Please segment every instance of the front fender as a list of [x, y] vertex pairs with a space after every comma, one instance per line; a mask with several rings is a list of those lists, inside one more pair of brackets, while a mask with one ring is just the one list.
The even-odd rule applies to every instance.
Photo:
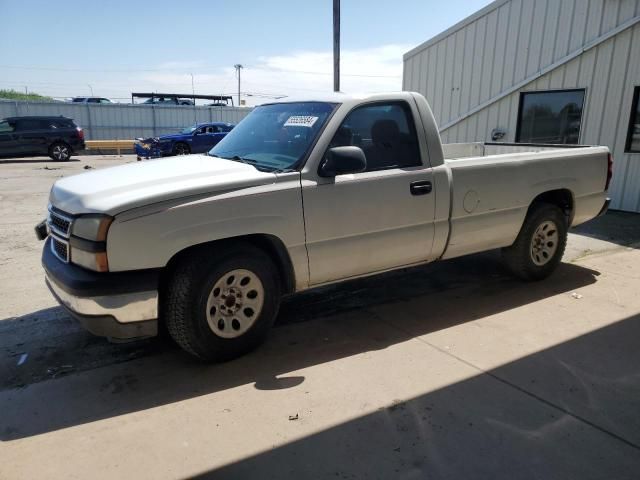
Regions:
[[195, 199], [184, 199], [135, 209], [117, 216], [110, 228], [107, 240], [107, 251], [110, 271], [122, 271], [164, 267], [174, 255], [192, 246], [219, 240], [255, 234], [264, 234], [276, 237], [284, 244], [290, 256], [297, 282], [296, 288], [303, 288], [308, 279], [308, 267], [306, 255], [301, 196], [298, 173], [269, 185], [245, 188], [237, 191], [215, 194]]

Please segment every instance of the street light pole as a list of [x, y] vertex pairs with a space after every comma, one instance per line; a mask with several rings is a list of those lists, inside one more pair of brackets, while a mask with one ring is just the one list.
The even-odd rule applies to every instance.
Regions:
[[242, 104], [240, 103], [241, 87], [241, 70], [244, 66], [240, 64], [235, 64], [234, 67], [235, 68], [237, 72], [238, 86], [238, 91], [237, 95], [238, 107]]
[[89, 87], [91, 92], [91, 96], [94, 96], [94, 93], [91, 85], [89, 83], [88, 85]]
[[334, 92], [340, 92], [340, 0], [333, 0], [333, 60]]
[[194, 123], [197, 124], [197, 112], [195, 107], [196, 103], [195, 96], [194, 82], [194, 78], [193, 73], [190, 73], [191, 77], [192, 89], [193, 101], [194, 119]]

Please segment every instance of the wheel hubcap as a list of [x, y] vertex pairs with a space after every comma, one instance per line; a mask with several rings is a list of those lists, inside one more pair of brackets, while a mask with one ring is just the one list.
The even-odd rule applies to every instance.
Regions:
[[557, 250], [559, 237], [556, 224], [552, 221], [545, 221], [539, 225], [534, 234], [532, 239], [530, 252], [532, 261], [538, 266], [542, 266], [548, 263], [554, 256]]
[[249, 330], [259, 316], [264, 302], [264, 288], [260, 279], [253, 272], [243, 269], [236, 269], [225, 274], [216, 281], [209, 295], [207, 303], [207, 321], [212, 331], [217, 335], [223, 338], [235, 338]]
[[67, 150], [66, 147], [59, 146], [55, 146], [53, 151], [55, 159], [60, 159], [65, 158], [67, 154]]

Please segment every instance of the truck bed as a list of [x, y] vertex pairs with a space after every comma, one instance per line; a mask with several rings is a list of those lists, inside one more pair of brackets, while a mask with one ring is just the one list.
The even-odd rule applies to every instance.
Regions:
[[585, 145], [566, 145], [507, 143], [471, 142], [473, 143], [454, 143], [442, 145], [445, 160], [453, 160], [474, 157], [484, 157], [517, 153], [528, 153], [545, 152], [557, 150], [593, 148]]
[[516, 144], [474, 143], [443, 144], [445, 164], [450, 171], [451, 204], [450, 219], [450, 240], [443, 258], [449, 258], [470, 253], [511, 245], [518, 234], [532, 200], [545, 192], [554, 192], [558, 195], [565, 195], [572, 205], [573, 216], [569, 220], [572, 227], [596, 216], [605, 201], [604, 187], [608, 150], [604, 147]]

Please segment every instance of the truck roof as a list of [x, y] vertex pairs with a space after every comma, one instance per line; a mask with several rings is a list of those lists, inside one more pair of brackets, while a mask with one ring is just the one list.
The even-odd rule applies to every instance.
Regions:
[[308, 95], [283, 98], [275, 101], [268, 101], [261, 104], [261, 105], [285, 103], [304, 102], [317, 102], [340, 103], [349, 103], [354, 102], [358, 103], [364, 101], [376, 101], [394, 99], [409, 98], [412, 92], [397, 92], [375, 93], [351, 94], [340, 92], [331, 92]]

